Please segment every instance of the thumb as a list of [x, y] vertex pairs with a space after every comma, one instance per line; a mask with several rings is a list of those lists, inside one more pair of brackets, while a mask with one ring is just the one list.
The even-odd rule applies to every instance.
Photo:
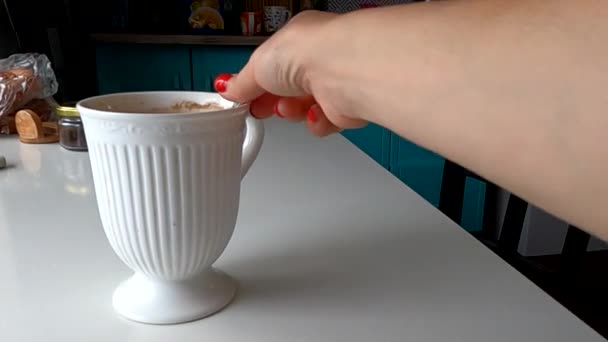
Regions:
[[257, 82], [253, 70], [253, 66], [251, 63], [247, 63], [240, 73], [234, 75], [230, 74], [219, 74], [214, 81], [214, 89], [225, 98], [232, 101], [242, 103], [250, 102], [265, 93], [265, 91]]

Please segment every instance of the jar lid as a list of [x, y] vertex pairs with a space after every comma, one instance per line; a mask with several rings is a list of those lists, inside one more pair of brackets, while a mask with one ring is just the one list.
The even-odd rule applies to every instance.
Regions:
[[79, 125], [82, 123], [82, 119], [78, 116], [61, 116], [58, 122], [60, 126], [64, 126]]
[[79, 117], [80, 115], [76, 107], [62, 106], [56, 106], [55, 109], [56, 114], [63, 117]]

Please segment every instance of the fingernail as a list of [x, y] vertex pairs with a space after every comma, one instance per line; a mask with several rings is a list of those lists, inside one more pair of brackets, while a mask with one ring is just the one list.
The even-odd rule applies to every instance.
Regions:
[[283, 115], [281, 115], [278, 109], [278, 103], [279, 102], [275, 103], [274, 108], [273, 110], [276, 115], [281, 118], [283, 118]]
[[314, 123], [315, 122], [317, 121], [317, 118], [312, 108], [308, 110], [307, 115], [307, 120]]
[[214, 83], [214, 87], [216, 91], [221, 93], [226, 91], [226, 82], [233, 76], [230, 74], [219, 74], [215, 79]]

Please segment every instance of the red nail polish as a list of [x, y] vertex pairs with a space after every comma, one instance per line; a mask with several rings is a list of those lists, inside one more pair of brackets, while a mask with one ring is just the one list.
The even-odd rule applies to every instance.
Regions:
[[314, 123], [315, 122], [317, 121], [317, 118], [312, 109], [312, 108], [308, 110], [307, 115], [307, 120]]
[[283, 115], [280, 114], [278, 110], [278, 103], [279, 102], [275, 103], [274, 108], [273, 110], [276, 115], [281, 118], [283, 118]]
[[226, 82], [233, 76], [230, 74], [220, 74], [215, 78], [214, 83], [214, 87], [216, 91], [221, 93], [226, 91]]

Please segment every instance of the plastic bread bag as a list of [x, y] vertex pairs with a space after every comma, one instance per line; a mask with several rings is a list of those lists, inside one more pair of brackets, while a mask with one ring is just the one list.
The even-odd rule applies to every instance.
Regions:
[[[16, 54], [4, 59], [0, 59], [0, 133], [6, 133], [6, 129], [2, 128], [8, 125], [9, 117], [19, 110], [25, 108], [32, 107], [39, 107], [43, 99], [50, 98], [57, 93], [58, 87], [58, 83], [50, 62], [46, 55], [35, 53], [28, 53], [24, 54]], [[38, 113], [44, 117], [46, 113]]]

